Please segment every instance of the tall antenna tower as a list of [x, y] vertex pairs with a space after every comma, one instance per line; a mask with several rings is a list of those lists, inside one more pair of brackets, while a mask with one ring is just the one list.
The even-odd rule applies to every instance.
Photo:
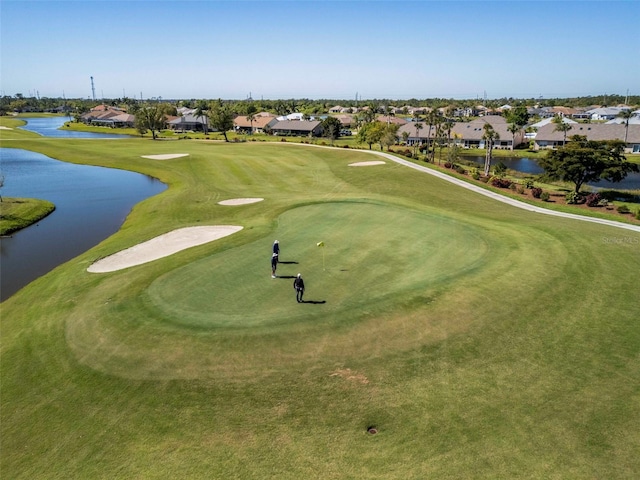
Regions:
[[91, 81], [92, 97], [94, 101], [96, 100], [95, 91], [95, 89], [93, 77], [92, 75], [90, 78]]

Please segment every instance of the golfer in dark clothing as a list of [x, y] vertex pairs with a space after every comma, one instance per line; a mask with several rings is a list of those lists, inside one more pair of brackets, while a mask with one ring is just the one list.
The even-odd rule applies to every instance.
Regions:
[[278, 240], [275, 240], [273, 246], [273, 254], [279, 255], [280, 251], [279, 242]]
[[296, 291], [296, 298], [298, 303], [301, 303], [303, 298], [304, 288], [305, 290], [304, 282], [302, 278], [300, 273], [299, 272], [296, 278], [293, 283], [293, 286]]
[[276, 272], [278, 261], [278, 254], [273, 252], [271, 261], [272, 273], [272, 278], [276, 278]]

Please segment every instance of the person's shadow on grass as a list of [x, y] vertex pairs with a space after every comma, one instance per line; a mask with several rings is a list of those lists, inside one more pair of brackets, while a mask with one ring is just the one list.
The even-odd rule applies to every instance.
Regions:
[[296, 276], [288, 275], [277, 275], [277, 278], [284, 279], [292, 279], [296, 278]]
[[300, 262], [294, 261], [278, 261], [279, 264], [297, 264]]
[[322, 301], [314, 300], [302, 300], [301, 303], [314, 304], [325, 304], [326, 302], [326, 300], [320, 300]]

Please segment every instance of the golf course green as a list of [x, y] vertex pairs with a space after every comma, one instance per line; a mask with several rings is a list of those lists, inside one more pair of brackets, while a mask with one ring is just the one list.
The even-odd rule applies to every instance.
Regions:
[[[2, 133], [0, 146], [33, 150], [60, 160], [132, 170], [156, 177], [170, 188], [136, 205], [117, 234], [38, 279], [1, 304], [0, 472], [3, 478], [375, 479], [472, 478], [635, 478], [640, 470], [640, 232], [540, 214], [502, 203], [394, 162], [353, 168], [350, 164], [381, 159], [363, 151], [260, 142], [45, 139], [13, 130]], [[107, 273], [91, 273], [86, 270], [95, 261], [177, 229], [203, 225], [238, 225], [242, 231], [144, 264]], [[306, 282], [305, 303], [297, 304], [291, 282], [299, 272]], [[276, 278], [271, 278], [271, 245], [277, 238], [282, 248]], [[262, 197], [259, 203], [221, 206], [220, 200]], [[188, 156], [163, 160], [142, 157], [188, 152]]]

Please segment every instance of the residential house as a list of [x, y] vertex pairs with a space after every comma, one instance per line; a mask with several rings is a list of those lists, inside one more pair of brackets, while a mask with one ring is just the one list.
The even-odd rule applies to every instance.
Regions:
[[584, 112], [590, 116], [591, 120], [611, 120], [617, 117], [617, 115], [624, 109], [617, 107], [601, 107], [597, 108]]
[[378, 121], [384, 123], [392, 123], [400, 125], [403, 125], [409, 122], [406, 120], [402, 118], [389, 115], [380, 115], [375, 119]]
[[[525, 133], [524, 139], [529, 140], [535, 139], [537, 135], [537, 131], [542, 127], [546, 125], [550, 124], [554, 121], [554, 117], [547, 117], [529, 126], [529, 130], [534, 130]], [[578, 122], [569, 118], [565, 117], [561, 117], [563, 123], [570, 124], [577, 124]]]
[[111, 118], [119, 115], [126, 112], [118, 108], [106, 105], [98, 105], [89, 111], [85, 113], [80, 116], [80, 120], [84, 123], [89, 124], [108, 124], [107, 120]]
[[176, 118], [168, 122], [169, 127], [173, 130], [181, 132], [192, 131], [206, 131], [213, 131], [209, 118], [203, 115], [197, 117], [193, 114], [189, 113]]
[[342, 115], [336, 115], [336, 118], [340, 121], [343, 128], [351, 128], [355, 126], [356, 122], [353, 115], [344, 114]]
[[[417, 145], [415, 144], [421, 145], [427, 142], [427, 139], [433, 140], [435, 137], [437, 129], [432, 125], [430, 130], [428, 125], [425, 122], [422, 121], [418, 122], [407, 122], [399, 127], [397, 134], [396, 134], [398, 138], [402, 139], [405, 131], [407, 135], [406, 145], [410, 146]], [[418, 123], [422, 125], [422, 129], [417, 129], [416, 126]]]
[[484, 125], [489, 123], [498, 134], [499, 138], [494, 143], [494, 148], [499, 149], [511, 149], [513, 144], [514, 148], [523, 142], [525, 133], [521, 130], [514, 135], [508, 130], [509, 126], [504, 117], [493, 115], [488, 115], [469, 122], [457, 122], [452, 129], [451, 136], [456, 144], [464, 148], [485, 148], [485, 141], [482, 137], [485, 135]]
[[[566, 132], [566, 138], [568, 142], [572, 135], [580, 135], [585, 136], [589, 140], [594, 140], [598, 141], [607, 140], [619, 140], [624, 141], [625, 133], [627, 137], [625, 148], [625, 153], [640, 153], [640, 125], [633, 124], [629, 124], [627, 132], [625, 124], [583, 124], [579, 123], [571, 125], [571, 129]], [[556, 131], [554, 124], [547, 124], [539, 129], [536, 136], [534, 149], [538, 150], [543, 149], [552, 149], [563, 145], [565, 136], [564, 132]]]
[[[635, 110], [632, 115], [628, 120], [629, 126], [630, 125], [640, 125], [640, 110]], [[619, 117], [617, 117], [605, 123], [607, 124], [626, 124], [627, 120]]]
[[277, 122], [276, 116], [272, 114], [260, 115], [254, 114], [252, 122], [245, 116], [237, 116], [234, 120], [234, 130], [239, 133], [263, 133], [267, 129]]
[[317, 120], [306, 121], [304, 120], [280, 120], [269, 127], [269, 129], [273, 135], [284, 136], [322, 136], [322, 129], [321, 122]]

